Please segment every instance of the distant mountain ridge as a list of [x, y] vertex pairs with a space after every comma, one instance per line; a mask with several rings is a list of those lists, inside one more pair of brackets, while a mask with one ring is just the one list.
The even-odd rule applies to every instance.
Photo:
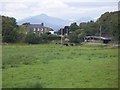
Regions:
[[44, 23], [44, 25], [51, 28], [55, 30], [57, 30], [62, 27], [64, 27], [64, 26], [69, 24], [70, 21], [68, 20], [64, 20], [54, 17], [49, 16], [45, 14], [41, 14], [41, 15], [34, 16], [26, 18], [20, 21], [18, 21], [19, 26], [20, 25], [26, 22], [28, 22], [32, 24], [33, 22], [35, 24]]
[[22, 20], [18, 21], [19, 26], [20, 25], [24, 23], [28, 22], [32, 24], [35, 24], [44, 23], [44, 25], [51, 28], [56, 31], [59, 30], [59, 29], [65, 27], [63, 26], [68, 26], [69, 24], [73, 22], [77, 22], [78, 24], [83, 21], [89, 21], [88, 18], [84, 18], [82, 21], [82, 18], [77, 20], [72, 21], [68, 20], [64, 20], [59, 18], [49, 16], [45, 14], [40, 14], [40, 15], [29, 17]]

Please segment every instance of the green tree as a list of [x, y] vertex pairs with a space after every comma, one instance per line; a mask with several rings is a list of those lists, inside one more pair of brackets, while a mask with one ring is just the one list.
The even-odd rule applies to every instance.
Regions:
[[17, 29], [18, 27], [16, 23], [16, 19], [14, 18], [3, 16], [2, 17], [2, 32], [3, 40], [2, 38], [3, 42], [8, 42], [12, 43], [17, 41], [17, 34], [18, 36]]
[[74, 31], [78, 29], [79, 29], [79, 27], [76, 22], [75, 22], [71, 24], [70, 27], [70, 31]]
[[84, 40], [85, 34], [85, 30], [83, 29], [78, 29], [78, 31], [77, 29], [75, 33], [77, 34], [79, 42], [83, 42]]
[[102, 35], [105, 35], [112, 36], [114, 39], [119, 40], [120, 36], [119, 31], [118, 25], [119, 27], [119, 21], [117, 20], [119, 20], [118, 16], [120, 13], [120, 11], [117, 11], [113, 12], [107, 12], [101, 15], [101, 17], [95, 22], [102, 26], [101, 31], [102, 29]]
[[27, 33], [26, 34], [27, 27], [24, 25], [20, 25], [18, 28], [18, 32], [17, 30], [18, 34], [17, 41], [20, 42], [25, 42], [26, 35]]
[[96, 22], [90, 21], [91, 22], [84, 23], [80, 23], [80, 28], [83, 29], [84, 29], [85, 34], [88, 35], [99, 35], [99, 26]]
[[79, 39], [77, 34], [75, 32], [70, 34], [69, 33], [69, 37], [68, 35], [69, 42], [74, 43], [79, 43]]

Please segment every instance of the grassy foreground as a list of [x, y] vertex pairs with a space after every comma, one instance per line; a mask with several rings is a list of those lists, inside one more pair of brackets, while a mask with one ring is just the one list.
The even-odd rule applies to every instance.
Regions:
[[106, 48], [98, 46], [73, 46], [68, 47], [64, 46], [62, 47], [58, 45], [50, 44], [46, 44], [48, 45], [7, 45], [3, 46], [3, 58], [2, 62], [3, 64], [2, 69], [3, 67], [3, 74], [2, 72], [3, 78], [2, 82], [3, 84], [3, 88], [54, 88], [114, 88], [118, 87], [118, 49], [116, 48]]

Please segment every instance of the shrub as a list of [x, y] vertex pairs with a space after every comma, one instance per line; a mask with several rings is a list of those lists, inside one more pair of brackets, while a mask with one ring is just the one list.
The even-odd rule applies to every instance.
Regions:
[[73, 33], [69, 35], [68, 38], [71, 43], [79, 43], [79, 41], [78, 37], [76, 33]]
[[41, 39], [38, 34], [30, 33], [28, 33], [25, 40], [26, 42], [32, 44], [36, 44], [40, 43]]

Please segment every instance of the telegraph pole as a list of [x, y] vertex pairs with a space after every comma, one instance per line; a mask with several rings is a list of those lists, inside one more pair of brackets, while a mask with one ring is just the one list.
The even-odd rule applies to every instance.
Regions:
[[100, 38], [102, 36], [101, 31], [102, 26], [100, 24]]
[[62, 36], [63, 30], [61, 28], [61, 46], [63, 42], [62, 40]]
[[101, 33], [102, 26], [100, 24], [100, 39], [101, 41], [102, 31]]

